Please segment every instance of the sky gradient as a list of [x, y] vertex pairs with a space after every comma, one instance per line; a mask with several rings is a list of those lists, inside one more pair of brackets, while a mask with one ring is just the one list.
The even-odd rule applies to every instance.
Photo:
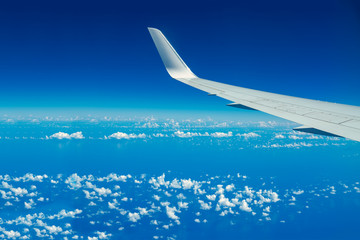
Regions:
[[161, 30], [194, 73], [203, 78], [250, 88], [308, 98], [359, 105], [360, 49], [360, 4], [349, 0], [301, 1], [123, 1], [22, 1], [13, 0], [0, 3], [0, 183], [0, 238], [55, 239], [219, 239], [322, 239], [358, 239], [360, 207], [360, 143], [343, 138], [320, 136], [293, 131], [297, 124], [256, 111], [246, 111], [225, 106], [229, 101], [214, 97], [171, 79], [164, 67], [147, 29], [152, 26]]
[[173, 80], [168, 76], [147, 30], [148, 26], [159, 28], [165, 35], [195, 74], [203, 78], [245, 87], [296, 96], [354, 105], [360, 105], [358, 94], [360, 71], [360, 5], [354, 1], [307, 1], [256, 1], [248, 2], [226, 1], [183, 1], [179, 2], [159, 1], [154, 2], [94, 1], [13, 1], [0, 3], [0, 77], [2, 85], [0, 89], [0, 106], [5, 113], [8, 108], [23, 109], [45, 108], [62, 109], [137, 109], [207, 111], [236, 111], [224, 106], [228, 101], [212, 97]]

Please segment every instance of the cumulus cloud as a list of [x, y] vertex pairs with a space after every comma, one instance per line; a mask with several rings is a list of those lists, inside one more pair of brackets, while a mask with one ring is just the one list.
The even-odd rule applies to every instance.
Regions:
[[249, 133], [237, 134], [236, 135], [236, 136], [243, 137], [246, 139], [260, 137], [260, 135], [256, 133], [252, 132]]
[[303, 138], [296, 135], [289, 135], [288, 138], [295, 140], [301, 139]]
[[128, 139], [126, 140], [131, 139], [142, 138], [146, 138], [146, 135], [144, 133], [138, 134], [132, 134], [134, 133], [129, 134], [121, 132], [117, 132], [115, 133], [114, 133], [108, 136], [105, 136], [105, 139]]
[[18, 196], [22, 196], [28, 194], [28, 193], [27, 189], [18, 187], [19, 188], [10, 188], [11, 191], [14, 192], [15, 195]]
[[85, 138], [80, 130], [79, 132], [77, 132], [70, 134], [63, 132], [59, 132], [52, 135], [50, 137], [46, 136], [46, 139], [83, 139]]
[[138, 222], [136, 221], [140, 220], [140, 216], [139, 213], [136, 212], [134, 213], [129, 212], [128, 215], [128, 217], [129, 221], [134, 222]]
[[233, 134], [230, 130], [228, 133], [220, 132], [216, 132], [211, 134], [212, 137], [219, 138], [228, 137], [232, 137], [233, 135]]
[[212, 195], [206, 195], [207, 199], [213, 201], [215, 201], [216, 197], [216, 195], [214, 194]]
[[69, 188], [74, 189], [76, 189], [81, 188], [82, 184], [81, 183], [83, 180], [84, 179], [80, 177], [75, 173], [73, 174], [66, 179], [65, 183], [69, 184]]
[[77, 215], [82, 213], [82, 210], [78, 209], [76, 209], [73, 211], [67, 211], [64, 209], [59, 212], [59, 213], [52, 215], [47, 218], [52, 219], [58, 219], [69, 218], [67, 217], [71, 218], [75, 218], [76, 216]]
[[225, 190], [229, 192], [234, 190], [235, 188], [234, 184], [231, 184], [227, 185], [225, 189], [227, 189]]
[[207, 133], [203, 134], [194, 132], [186, 132], [186, 133], [182, 131], [181, 131], [177, 130], [179, 131], [174, 132], [174, 134], [176, 137], [185, 138], [195, 137], [202, 136], [209, 136], [209, 134]]
[[200, 205], [200, 208], [203, 210], [210, 210], [211, 208], [211, 203], [212, 202], [208, 203], [203, 202], [205, 201], [199, 200], [198, 201]]
[[[105, 239], [118, 237], [116, 232], [106, 233], [104, 229], [116, 229], [123, 230], [126, 225], [133, 229], [150, 226], [158, 230], [170, 229], [177, 224], [188, 224], [188, 219], [197, 219], [197, 223], [207, 223], [206, 217], [212, 225], [215, 218], [210, 215], [223, 216], [233, 215], [230, 218], [216, 219], [216, 221], [231, 221], [230, 224], [236, 224], [240, 221], [247, 221], [250, 217], [257, 221], [284, 221], [274, 216], [282, 211], [303, 212], [310, 205], [307, 201], [315, 196], [329, 197], [337, 189], [336, 194], [360, 191], [359, 184], [343, 183], [338, 187], [334, 184], [319, 188], [307, 189], [305, 193], [297, 188], [287, 189], [278, 188], [274, 185], [275, 179], [268, 179], [270, 184], [265, 184], [266, 178], [256, 181], [247, 181], [243, 175], [210, 176], [206, 174], [194, 179], [177, 177], [169, 178], [174, 174], [170, 172], [159, 176], [109, 174], [101, 177], [97, 176], [72, 174], [68, 177], [44, 177], [44, 175], [29, 175], [25, 178], [21, 177], [0, 176], [0, 195], [3, 199], [3, 210], [18, 208], [23, 209], [24, 214], [13, 219], [6, 215], [0, 217], [0, 226], [13, 228], [6, 229], [8, 236], [0, 229], [0, 238], [12, 239], [16, 231], [22, 234], [21, 239], [43, 238], [48, 239], [56, 239], [60, 237], [70, 239]], [[78, 218], [91, 224], [94, 230], [85, 234], [77, 232], [73, 229], [71, 224], [66, 224], [71, 220], [63, 218]], [[49, 203], [58, 199], [71, 202], [70, 206], [77, 206], [77, 209], [60, 209], [44, 207], [44, 202]], [[294, 204], [295, 196], [303, 194], [297, 201], [297, 208], [288, 207], [289, 204]], [[35, 189], [38, 195], [35, 202], [30, 195]], [[50, 182], [54, 179], [58, 180], [58, 185]], [[263, 189], [271, 185], [274, 189]], [[137, 179], [141, 180], [141, 184], [135, 183]], [[259, 184], [250, 187], [249, 183]], [[49, 188], [53, 191], [42, 191]], [[204, 195], [198, 193], [207, 191]], [[244, 219], [244, 214], [249, 215]], [[282, 202], [279, 197], [284, 198]]]
[[283, 139], [286, 137], [284, 135], [280, 134], [276, 134], [274, 138], [277, 139]]
[[249, 206], [247, 202], [244, 200], [242, 200], [242, 201], [239, 208], [240, 208], [240, 210], [247, 212], [251, 212], [252, 210]]
[[180, 212], [175, 208], [177, 207], [172, 207], [166, 206], [166, 213], [169, 218], [174, 220], [178, 220], [180, 218], [174, 214], [176, 213], [174, 212]]
[[304, 191], [302, 190], [296, 190], [298, 191], [293, 191], [293, 194], [298, 195], [300, 195], [304, 193]]

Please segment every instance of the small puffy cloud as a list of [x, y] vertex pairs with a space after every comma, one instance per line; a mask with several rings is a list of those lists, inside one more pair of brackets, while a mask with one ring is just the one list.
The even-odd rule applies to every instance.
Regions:
[[200, 208], [203, 210], [210, 210], [211, 208], [211, 203], [205, 203], [204, 201], [200, 200], [198, 200], [199, 204], [200, 204]]
[[109, 238], [113, 235], [109, 233], [108, 235], [106, 232], [102, 232], [98, 231], [94, 233], [98, 235], [98, 239], [111, 239]]
[[216, 132], [211, 134], [211, 136], [217, 138], [228, 137], [232, 137], [233, 135], [233, 134], [230, 130], [228, 133], [220, 132]]
[[153, 195], [153, 198], [158, 201], [160, 200], [160, 197], [157, 195]]
[[231, 185], [227, 185], [225, 189], [227, 189], [225, 190], [229, 192], [234, 190], [235, 188], [234, 184], [229, 184]]
[[5, 188], [11, 188], [12, 186], [7, 182], [3, 181], [2, 183], [2, 187]]
[[136, 221], [140, 220], [140, 216], [139, 213], [135, 213], [137, 212], [133, 213], [129, 212], [128, 215], [128, 217], [129, 221], [134, 222], [138, 222]]
[[22, 196], [28, 193], [27, 189], [18, 187], [19, 188], [11, 188], [10, 190], [17, 196]]
[[54, 134], [49, 137], [45, 137], [48, 139], [84, 139], [84, 137], [81, 131], [77, 132], [70, 134], [63, 132], [59, 132]]
[[175, 215], [176, 214], [174, 213], [179, 211], [175, 208], [177, 207], [172, 207], [166, 206], [166, 213], [169, 218], [175, 220], [179, 219], [179, 217]]
[[277, 139], [283, 139], [286, 137], [284, 135], [280, 134], [276, 134], [274, 138]]
[[176, 178], [171, 182], [170, 187], [175, 188], [181, 188], [181, 182], [179, 182]]
[[106, 196], [112, 193], [112, 191], [110, 189], [102, 187], [100, 188], [95, 188], [97, 187], [93, 188], [100, 196]]
[[227, 199], [224, 195], [220, 195], [220, 197], [218, 203], [220, 206], [229, 207], [233, 207], [236, 205], [232, 203], [231, 203], [228, 198]]
[[187, 209], [188, 207], [188, 203], [186, 202], [178, 202], [178, 204], [179, 208], [183, 208]]
[[58, 226], [53, 225], [51, 226], [45, 226], [45, 227], [49, 232], [51, 234], [55, 234], [55, 235], [61, 232], [62, 232], [62, 228]]
[[181, 182], [184, 190], [191, 189], [194, 184], [194, 183], [191, 179], [185, 180], [187, 179], [182, 179]]
[[215, 201], [216, 197], [216, 195], [214, 194], [212, 195], [206, 195], [207, 199], [213, 201]]
[[[177, 130], [179, 131], [174, 132], [174, 135], [177, 137], [183, 138], [187, 138], [194, 137], [203, 136], [203, 134], [190, 132], [186, 132], [186, 133], [182, 131], [181, 131]], [[207, 135], [208, 137], [208, 134]]]
[[145, 208], [144, 208], [139, 207], [135, 209], [138, 210], [140, 215], [148, 215], [149, 213], [149, 211]]
[[83, 178], [80, 177], [75, 173], [73, 174], [66, 179], [65, 183], [67, 183], [68, 184], [70, 189], [76, 189], [81, 188], [82, 184], [81, 185], [81, 181], [83, 181]]
[[26, 209], [31, 209], [34, 204], [33, 200], [31, 199], [30, 198], [29, 202], [24, 202], [24, 205]]
[[299, 190], [297, 191], [293, 191], [293, 194], [298, 195], [300, 195], [304, 193], [304, 191], [303, 190]]
[[301, 139], [303, 138], [296, 135], [289, 135], [288, 138], [295, 140]]
[[252, 210], [248, 205], [248, 203], [244, 200], [242, 200], [242, 201], [239, 208], [240, 208], [240, 210], [247, 212], [251, 212]]
[[251, 138], [261, 137], [260, 136], [260, 135], [256, 133], [252, 132], [249, 133], [237, 134], [236, 135], [236, 136], [243, 137], [246, 139]]
[[49, 177], [46, 174], [42, 175], [35, 175], [31, 173], [28, 173], [26, 174], [22, 177], [18, 177], [14, 178], [14, 181], [21, 181], [25, 182], [30, 181], [42, 182], [45, 179]]
[[117, 140], [124, 139], [128, 139], [126, 140], [131, 139], [142, 138], [146, 138], [146, 135], [144, 133], [140, 134], [132, 134], [134, 133], [129, 134], [121, 132], [118, 132], [114, 133], [104, 138], [107, 139], [119, 139]]
[[0, 228], [0, 232], [1, 230], [2, 232], [6, 237], [8, 239], [18, 239], [21, 235], [18, 231], [14, 231], [14, 230], [7, 231], [3, 228]]
[[77, 215], [82, 213], [82, 210], [78, 209], [76, 209], [73, 211], [67, 211], [64, 209], [62, 210], [57, 214], [52, 215], [47, 218], [52, 219], [61, 219], [69, 217], [70, 218], [75, 218], [76, 216]]
[[176, 197], [181, 200], [183, 200], [187, 198], [181, 193], [176, 196]]

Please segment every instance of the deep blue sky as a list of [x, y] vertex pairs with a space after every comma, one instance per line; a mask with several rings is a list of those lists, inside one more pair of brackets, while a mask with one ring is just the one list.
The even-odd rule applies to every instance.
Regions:
[[23, 107], [54, 107], [138, 109], [146, 109], [217, 110], [234, 111], [224, 107], [226, 101], [208, 97], [202, 92], [172, 80], [167, 74], [147, 30], [148, 26], [160, 28], [193, 71], [200, 77], [241, 86], [291, 95], [356, 105], [360, 105], [359, 91], [360, 86], [360, 4], [354, 0], [328, 1], [287, 1], [97, 1], [14, 1], [0, 2], [0, 108]]

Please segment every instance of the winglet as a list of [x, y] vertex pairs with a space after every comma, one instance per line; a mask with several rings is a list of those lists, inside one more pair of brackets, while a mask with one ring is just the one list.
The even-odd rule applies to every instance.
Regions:
[[160, 30], [153, 28], [148, 28], [148, 29], [157, 49], [164, 64], [168, 72], [172, 78], [177, 79], [188, 79], [197, 78], [197, 77], [184, 62], [174, 49]]

